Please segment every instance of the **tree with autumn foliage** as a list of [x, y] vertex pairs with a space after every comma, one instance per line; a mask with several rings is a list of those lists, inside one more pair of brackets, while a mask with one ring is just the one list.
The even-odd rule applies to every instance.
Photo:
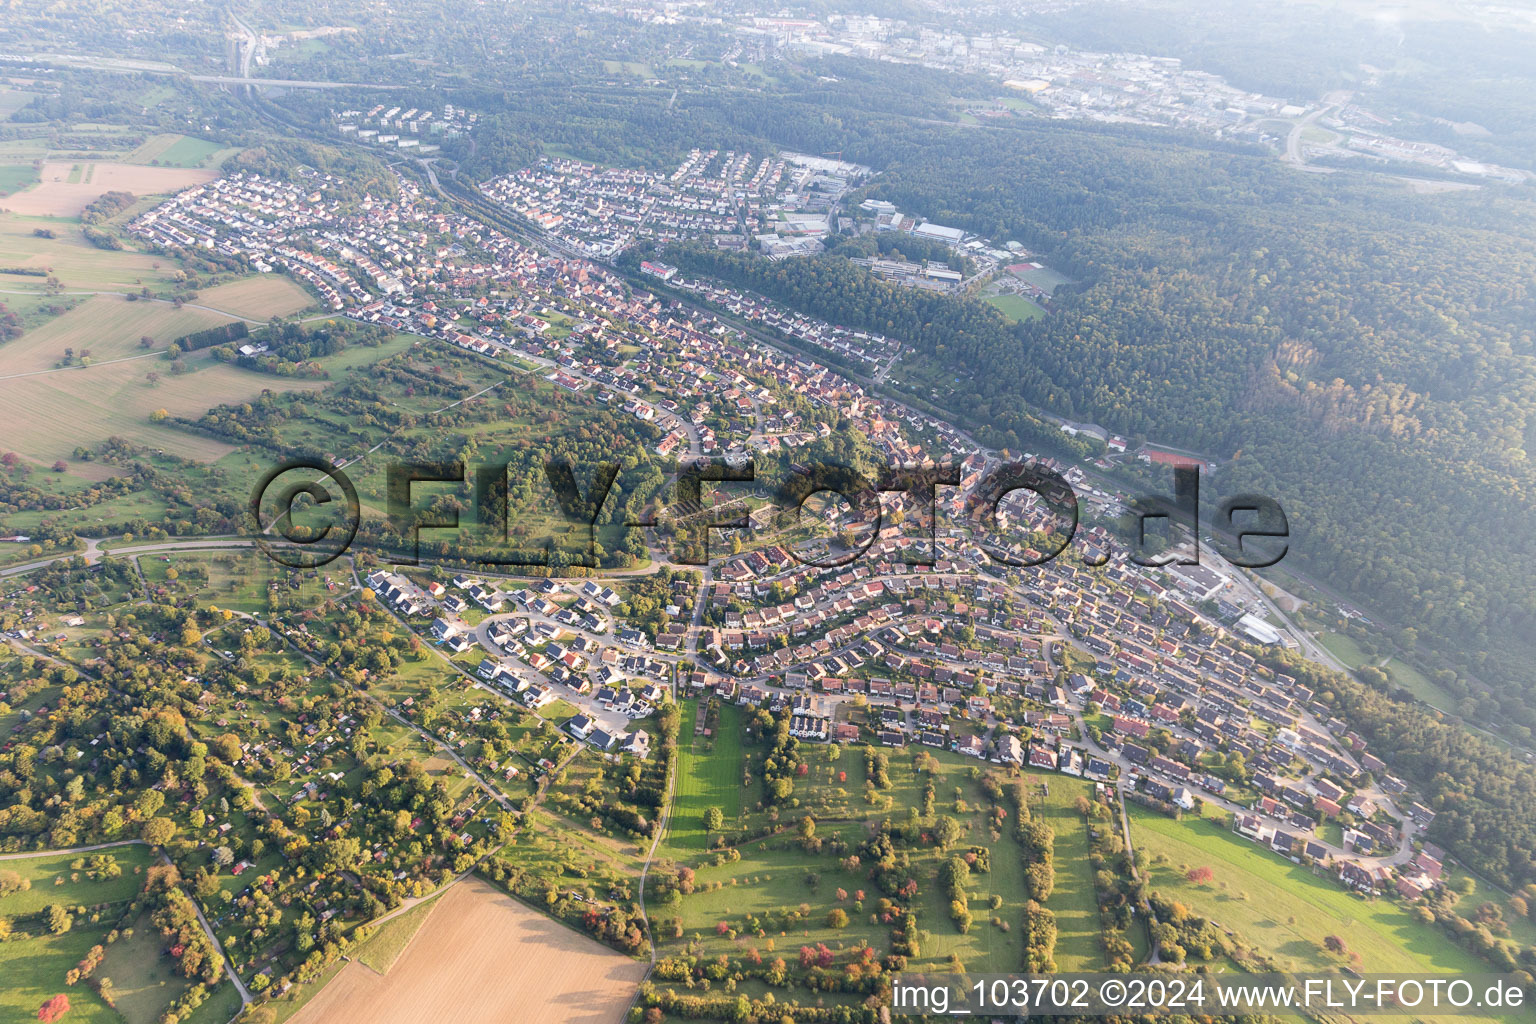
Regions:
[[58, 994], [43, 1003], [37, 1013], [37, 1019], [47, 1024], [59, 1020], [67, 1014], [71, 1008], [67, 994]]
[[1201, 885], [1208, 884], [1214, 877], [1214, 871], [1208, 866], [1200, 866], [1192, 868], [1186, 872], [1186, 879], [1192, 884]]

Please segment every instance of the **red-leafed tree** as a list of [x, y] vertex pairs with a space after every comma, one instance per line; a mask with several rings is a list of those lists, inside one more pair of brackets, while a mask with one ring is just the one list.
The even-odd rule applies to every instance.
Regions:
[[1214, 876], [1213, 870], [1207, 866], [1200, 866], [1190, 869], [1186, 874], [1186, 879], [1193, 884], [1202, 885], [1210, 882]]
[[58, 994], [43, 1003], [39, 1009], [37, 1015], [38, 1020], [48, 1024], [59, 1020], [67, 1014], [71, 1007], [67, 994]]

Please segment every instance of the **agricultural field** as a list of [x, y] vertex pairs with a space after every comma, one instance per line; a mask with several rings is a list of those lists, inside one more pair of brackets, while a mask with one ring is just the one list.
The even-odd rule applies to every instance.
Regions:
[[[1281, 970], [1326, 970], [1338, 967], [1339, 958], [1323, 949], [1323, 938], [1336, 933], [1345, 937], [1350, 949], [1360, 955], [1362, 972], [1403, 973], [1443, 972], [1471, 974], [1488, 968], [1432, 926], [1420, 924], [1406, 910], [1386, 899], [1367, 900], [1340, 887], [1336, 882], [1262, 849], [1210, 819], [1176, 821], [1146, 809], [1130, 807], [1133, 844], [1149, 856], [1151, 887], [1229, 930], [1261, 955], [1272, 958]], [[1183, 876], [1190, 867], [1210, 866], [1215, 877], [1206, 884], [1192, 884]]]
[[[76, 358], [87, 352], [94, 368], [118, 359], [163, 360], [166, 347], [175, 337], [224, 322], [229, 318], [205, 310], [185, 307], [179, 311], [169, 303], [139, 301], [127, 302], [116, 296], [93, 296], [64, 315], [18, 337], [6, 345], [3, 378], [7, 379], [56, 369], [69, 349]], [[154, 349], [142, 348], [141, 339], [147, 336], [155, 341]]]
[[268, 274], [244, 278], [200, 291], [195, 303], [231, 314], [264, 322], [273, 316], [287, 316], [309, 309], [315, 305], [315, 300], [302, 286], [286, 275]]
[[162, 133], [151, 137], [124, 158], [124, 162], [135, 164], [150, 164], [166, 167], [190, 168], [214, 165], [222, 161], [214, 158], [228, 155], [236, 151], [219, 143], [195, 137], [171, 133]]
[[[169, 291], [179, 270], [175, 261], [158, 256], [126, 250], [112, 251], [98, 249], [87, 242], [76, 224], [51, 218], [0, 214], [0, 251], [6, 255], [0, 261], [0, 290], [43, 294], [47, 289], [46, 275], [54, 276], [65, 294], [81, 291], [131, 292], [147, 287], [153, 292]], [[44, 272], [44, 276], [6, 272], [12, 268]], [[51, 233], [53, 237], [40, 236], [39, 232]]]
[[[211, 462], [233, 449], [230, 444], [149, 421], [152, 413], [162, 408], [172, 415], [197, 416], [216, 403], [246, 401], [272, 385], [272, 378], [214, 361], [206, 350], [184, 356], [186, 372], [175, 374], [163, 354], [168, 340], [221, 321], [217, 314], [158, 303], [129, 303], [114, 297], [98, 296], [6, 346], [7, 367], [27, 365], [0, 378], [0, 400], [8, 447], [41, 464], [71, 459], [74, 447], [117, 436], [188, 458]], [[64, 355], [64, 348], [90, 349], [95, 365], [49, 368]], [[315, 390], [324, 385], [320, 380], [284, 380], [284, 390]], [[155, 353], [136, 350], [140, 336], [148, 334], [158, 339]], [[146, 378], [149, 371], [160, 375], [156, 383]]]
[[444, 1005], [453, 1004], [455, 1020], [467, 1024], [497, 1024], [512, 1019], [531, 1024], [615, 1024], [623, 1020], [634, 990], [645, 973], [646, 963], [619, 955], [512, 899], [486, 882], [472, 878], [459, 883], [432, 904], [431, 912], [411, 943], [382, 977], [360, 962], [349, 964], [291, 1020], [299, 1024], [400, 1024], [436, 1018]]
[[83, 168], [78, 162], [50, 160], [43, 165], [36, 185], [6, 197], [2, 208], [16, 215], [61, 218], [77, 218], [87, 205], [108, 191], [124, 191], [139, 196], [167, 195], [193, 185], [212, 180], [219, 172], [209, 168], [156, 167], [120, 162], [86, 163]]

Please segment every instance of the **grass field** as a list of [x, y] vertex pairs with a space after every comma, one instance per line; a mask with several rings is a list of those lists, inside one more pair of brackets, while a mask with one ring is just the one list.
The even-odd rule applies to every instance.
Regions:
[[35, 183], [39, 180], [37, 172], [33, 165], [29, 162], [0, 164], [0, 197], [4, 197], [21, 190]]
[[[108, 947], [107, 956], [98, 973], [112, 979], [117, 1010], [128, 1024], [158, 1024], [167, 1007], [189, 987], [188, 981], [176, 971], [170, 959], [162, 955], [163, 941], [147, 914], [141, 914], [117, 942]], [[193, 1021], [208, 1024], [225, 1024], [240, 1007], [239, 996], [232, 984], [223, 981], [194, 1015]]]
[[368, 939], [353, 951], [352, 957], [377, 973], [386, 974], [426, 921], [435, 906], [436, 899], [417, 906], [380, 926]]
[[1332, 632], [1324, 632], [1317, 635], [1318, 642], [1338, 659], [1351, 669], [1356, 669], [1370, 660], [1354, 639], [1346, 635]]
[[[1414, 666], [1394, 657], [1386, 659], [1381, 665], [1393, 684], [1407, 690], [1417, 698], [1434, 707], [1455, 713], [1456, 702], [1452, 696]], [[1352, 670], [1364, 665], [1377, 663], [1380, 659], [1369, 656], [1355, 639], [1345, 634], [1326, 631], [1316, 635], [1320, 644]]]
[[68, 996], [72, 1008], [66, 1018], [69, 1024], [122, 1024], [123, 1018], [110, 1008], [88, 986], [65, 987], [64, 974], [87, 954], [91, 947], [99, 943], [110, 925], [91, 925], [80, 923], [69, 932], [56, 936], [41, 928], [41, 934], [24, 938], [14, 937], [0, 945], [0, 1020], [17, 1023], [36, 1020], [38, 1009], [44, 1001], [61, 992]]
[[1045, 310], [1022, 296], [1013, 294], [986, 295], [986, 301], [1002, 312], [1006, 316], [1014, 322], [1045, 317]]
[[442, 1019], [444, 1007], [452, 1006], [452, 1019], [460, 1024], [499, 1024], [512, 1019], [524, 1024], [619, 1024], [647, 965], [619, 955], [510, 898], [483, 880], [472, 878], [458, 884], [432, 904], [432, 911], [415, 939], [382, 978], [360, 962], [349, 964], [291, 1020], [302, 1024], [403, 1024]]
[[310, 308], [315, 305], [315, 299], [296, 282], [285, 275], [263, 274], [245, 278], [199, 292], [196, 303], [252, 319], [265, 320], [273, 316], [287, 316]]
[[[1049, 774], [1027, 776], [1027, 784], [1032, 795], [1031, 811], [1036, 818], [1048, 822], [1055, 833], [1054, 855], [1055, 883], [1046, 905], [1056, 917], [1058, 935], [1054, 958], [1061, 972], [1103, 970], [1104, 960], [1097, 900], [1089, 862], [1090, 850], [1085, 821], [1075, 808], [1078, 797], [1092, 798], [1092, 784], [1070, 776]], [[1041, 783], [1048, 788], [1047, 794], [1039, 792]]]
[[[175, 261], [145, 253], [100, 250], [88, 243], [76, 225], [50, 218], [0, 215], [0, 265], [51, 271], [67, 289], [135, 291], [144, 286], [157, 290], [168, 288], [178, 268]], [[45, 287], [45, 279], [34, 276], [0, 273], [0, 289], [41, 293]], [[51, 231], [55, 237], [43, 238], [33, 234], [36, 229]]]
[[149, 848], [141, 845], [129, 844], [100, 851], [98, 855], [111, 855], [123, 871], [118, 878], [92, 881], [84, 873], [71, 868], [72, 863], [90, 855], [56, 855], [0, 861], [0, 870], [14, 871], [32, 883], [30, 889], [0, 898], [0, 913], [13, 916], [35, 913], [52, 904], [72, 905], [123, 902], [131, 899], [143, 885], [142, 871], [153, 862]]
[[64, 976], [115, 925], [122, 908], [107, 907], [91, 921], [92, 914], [76, 914], [72, 929], [55, 937], [33, 916], [51, 904], [73, 905], [122, 904], [131, 899], [143, 885], [143, 869], [152, 862], [148, 847], [129, 844], [100, 852], [115, 857], [122, 873], [116, 878], [94, 881], [70, 865], [88, 855], [56, 855], [0, 861], [0, 870], [15, 872], [32, 884], [29, 889], [0, 898], [0, 915], [12, 919], [16, 934], [0, 948], [0, 1021], [33, 1020], [42, 1001], [66, 991], [73, 1007], [67, 1020], [106, 1024], [120, 1024], [120, 1019], [88, 986], [65, 987]]
[[1434, 707], [1455, 713], [1456, 703], [1453, 697], [1414, 666], [1394, 657], [1387, 660], [1382, 666], [1393, 683], [1406, 689], [1419, 699]]
[[[1141, 808], [1131, 807], [1133, 842], [1152, 858], [1150, 886], [1236, 933], [1237, 938], [1274, 959], [1281, 970], [1323, 970], [1338, 967], [1338, 959], [1322, 949], [1323, 938], [1333, 933], [1345, 937], [1350, 949], [1361, 954], [1361, 972], [1443, 972], [1468, 974], [1488, 970], [1485, 965], [1432, 926], [1421, 925], [1398, 905], [1386, 900], [1366, 900], [1343, 889], [1335, 882], [1258, 847], [1210, 820], [1174, 820]], [[1192, 885], [1183, 876], [1188, 867], [1210, 866], [1215, 879], [1207, 885]]]
[[[664, 920], [677, 915], [685, 941], [697, 937], [707, 956], [735, 951], [742, 942], [762, 948], [770, 937], [780, 950], [823, 941], [835, 949], [867, 943], [883, 951], [891, 946], [891, 923], [880, 920], [866, 870], [845, 868], [838, 856], [809, 850], [796, 836], [796, 823], [806, 814], [814, 815], [817, 839], [852, 849], [869, 837], [881, 820], [900, 822], [923, 803], [923, 790], [931, 783], [935, 797], [930, 820], [952, 816], [964, 830], [957, 845], [946, 853], [927, 836], [911, 845], [909, 873], [920, 887], [911, 904], [921, 933], [921, 954], [909, 962], [912, 970], [947, 970], [952, 956], [973, 972], [1018, 970], [1023, 958], [1021, 923], [1026, 890], [1024, 856], [1007, 827], [995, 830], [980, 775], [990, 767], [945, 750], [888, 751], [890, 789], [865, 789], [868, 774], [863, 748], [839, 749], [813, 744], [799, 748], [805, 772], [797, 775], [793, 807], [781, 807], [777, 816], [762, 805], [761, 762], [767, 747], [742, 736], [742, 713], [725, 708], [712, 743], [694, 742], [694, 707], [685, 705], [680, 738], [682, 749], [671, 830], [659, 855], [696, 868], [696, 890], [676, 905], [659, 910]], [[1047, 904], [1058, 917], [1057, 961], [1064, 970], [1099, 969], [1103, 964], [1085, 828], [1074, 803], [1089, 791], [1080, 780], [1053, 775], [1029, 775], [1024, 782], [1031, 808], [1056, 831], [1056, 885]], [[967, 885], [972, 924], [963, 934], [951, 919], [949, 896], [936, 879], [946, 857], [974, 846], [989, 850], [990, 870], [974, 870]], [[721, 806], [730, 832], [776, 827], [772, 834], [738, 842], [739, 860], [720, 863], [707, 850], [701, 816], [709, 806]], [[847, 913], [847, 925], [835, 928], [826, 915], [839, 905]], [[719, 935], [722, 920], [738, 937]], [[755, 780], [746, 787], [739, 780], [744, 770]], [[671, 952], [673, 939], [663, 941], [662, 952]]]
[[602, 62], [604, 73], [612, 75], [621, 75], [637, 78], [647, 78], [654, 77], [654, 73], [649, 66], [641, 62], [608, 60]]
[[701, 821], [709, 806], [720, 807], [726, 823], [735, 822], [741, 811], [741, 710], [733, 705], [719, 707], [717, 728], [712, 738], [694, 737], [696, 714], [702, 710], [701, 702], [689, 702], [684, 706], [679, 734], [679, 762], [676, 793], [665, 843], [674, 851], [701, 851], [707, 848], [708, 835]]
[[0, 121], [6, 120], [13, 114], [27, 105], [35, 97], [34, 93], [8, 86], [0, 86]]

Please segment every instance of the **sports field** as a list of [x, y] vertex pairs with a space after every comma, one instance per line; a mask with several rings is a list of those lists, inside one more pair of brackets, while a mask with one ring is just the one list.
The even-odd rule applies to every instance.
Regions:
[[1013, 294], [986, 295], [986, 301], [998, 309], [1011, 320], [1018, 321], [1045, 317], [1045, 310], [1022, 296]]
[[645, 963], [619, 955], [512, 899], [482, 879], [472, 878], [459, 883], [436, 901], [426, 922], [383, 977], [360, 962], [350, 963], [292, 1019], [297, 1024], [404, 1024], [445, 1019], [445, 1010], [457, 1024], [619, 1024], [646, 969]]
[[3, 204], [4, 209], [23, 216], [76, 217], [90, 203], [109, 190], [125, 191], [138, 196], [169, 194], [216, 177], [218, 172], [214, 169], [145, 166], [118, 162], [98, 162], [81, 165], [70, 161], [48, 161], [42, 167], [39, 184], [6, 197]]

